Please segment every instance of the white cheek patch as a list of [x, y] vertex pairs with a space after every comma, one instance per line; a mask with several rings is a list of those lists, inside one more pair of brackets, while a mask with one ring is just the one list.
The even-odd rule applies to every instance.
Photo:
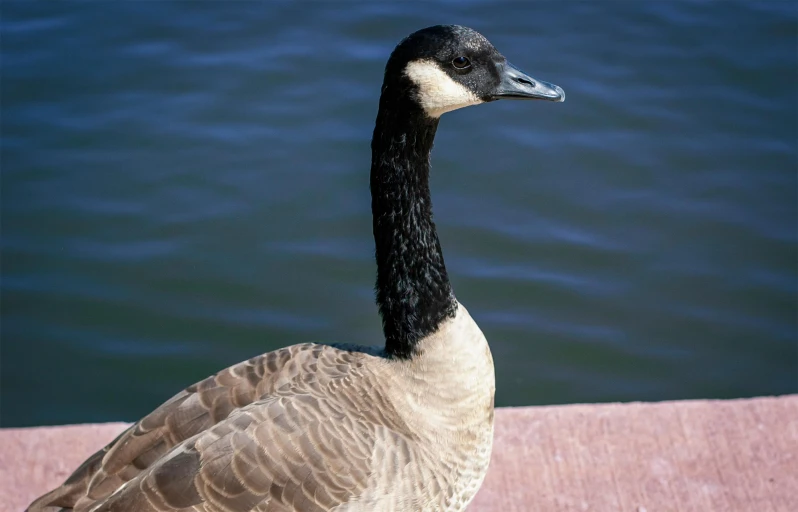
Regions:
[[436, 118], [446, 112], [465, 107], [482, 103], [480, 99], [471, 91], [451, 78], [433, 61], [425, 60], [411, 61], [405, 68], [405, 73], [415, 84], [418, 88], [418, 100], [428, 116]]

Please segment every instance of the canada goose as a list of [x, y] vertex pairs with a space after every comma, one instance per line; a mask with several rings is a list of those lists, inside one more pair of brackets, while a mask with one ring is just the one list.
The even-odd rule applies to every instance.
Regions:
[[376, 296], [385, 336], [385, 349], [305, 344], [287, 347], [242, 362], [185, 389], [149, 414], [83, 463], [60, 487], [34, 501], [29, 511], [303, 511], [463, 511], [483, 482], [490, 458], [493, 432], [494, 367], [488, 344], [480, 329], [453, 295], [432, 217], [429, 187], [429, 158], [440, 115], [451, 110], [504, 98], [564, 101], [562, 88], [531, 78], [513, 66], [480, 34], [462, 26], [434, 26], [413, 33], [398, 44], [387, 62], [372, 142], [371, 195], [377, 266]]

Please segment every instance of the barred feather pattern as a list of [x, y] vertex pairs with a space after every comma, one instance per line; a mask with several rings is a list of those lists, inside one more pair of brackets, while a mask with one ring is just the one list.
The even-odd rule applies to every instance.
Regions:
[[480, 486], [488, 466], [492, 442], [494, 378], [492, 358], [484, 336], [463, 306], [459, 304], [456, 316], [445, 321], [437, 331], [419, 342], [417, 355], [411, 359], [393, 359], [373, 350], [315, 344], [297, 345], [271, 352], [231, 367], [184, 390], [145, 417], [81, 465], [63, 485], [33, 502], [28, 512], [60, 511], [89, 512], [191, 512], [450, 511], [463, 511]]

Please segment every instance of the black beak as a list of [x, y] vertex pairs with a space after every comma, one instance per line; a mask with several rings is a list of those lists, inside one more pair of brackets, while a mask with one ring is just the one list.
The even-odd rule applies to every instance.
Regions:
[[501, 81], [496, 90], [491, 97], [492, 100], [503, 99], [539, 99], [558, 102], [563, 102], [565, 99], [565, 93], [561, 87], [542, 81], [534, 79], [509, 63], [509, 61], [498, 65], [499, 72]]

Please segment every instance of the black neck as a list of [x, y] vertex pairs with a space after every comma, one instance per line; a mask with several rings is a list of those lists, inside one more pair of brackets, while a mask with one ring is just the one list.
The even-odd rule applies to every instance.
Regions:
[[418, 341], [435, 331], [446, 318], [454, 316], [457, 306], [449, 281], [432, 214], [429, 184], [430, 154], [439, 120], [427, 117], [416, 104], [405, 98], [390, 98], [384, 87], [372, 142], [371, 190], [372, 198], [373, 230], [376, 246], [377, 273], [376, 294], [386, 340], [386, 352], [393, 357], [408, 358], [416, 354]]

